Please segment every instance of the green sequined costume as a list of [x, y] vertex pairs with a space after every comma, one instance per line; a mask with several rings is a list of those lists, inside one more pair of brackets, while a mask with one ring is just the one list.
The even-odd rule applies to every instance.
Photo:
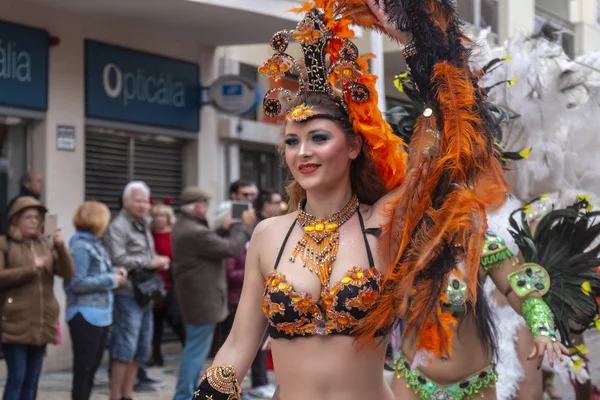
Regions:
[[455, 383], [448, 385], [443, 385], [437, 384], [417, 369], [411, 369], [409, 360], [401, 354], [396, 359], [393, 368], [396, 374], [396, 378], [403, 377], [406, 382], [406, 386], [412, 389], [415, 394], [422, 400], [468, 400], [473, 398], [485, 389], [495, 387], [498, 376], [494, 363], [478, 372]]

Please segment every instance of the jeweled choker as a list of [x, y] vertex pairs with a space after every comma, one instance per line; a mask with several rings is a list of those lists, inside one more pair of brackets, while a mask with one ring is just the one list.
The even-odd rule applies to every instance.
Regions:
[[315, 273], [319, 277], [322, 286], [328, 286], [332, 269], [332, 265], [336, 258], [339, 247], [339, 228], [355, 214], [359, 206], [359, 202], [354, 194], [347, 204], [340, 210], [324, 218], [319, 219], [305, 212], [304, 209], [306, 203], [306, 199], [301, 202], [296, 222], [299, 226], [303, 228], [304, 233], [302, 237], [296, 245], [290, 257], [290, 262], [294, 262], [299, 254], [304, 267]]

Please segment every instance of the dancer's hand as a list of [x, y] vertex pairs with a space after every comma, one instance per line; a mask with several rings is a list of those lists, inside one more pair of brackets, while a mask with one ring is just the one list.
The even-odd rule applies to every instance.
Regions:
[[408, 44], [410, 41], [412, 36], [410, 33], [404, 32], [399, 31], [394, 25], [389, 23], [389, 19], [388, 15], [384, 12], [383, 5], [383, 0], [375, 1], [377, 0], [366, 0], [372, 12], [377, 18], [387, 34], [393, 39], [399, 42], [404, 45]]
[[539, 336], [534, 339], [534, 344], [533, 349], [531, 353], [527, 359], [531, 360], [537, 357], [538, 359], [538, 370], [540, 369], [543, 361], [544, 355], [547, 351], [548, 361], [551, 367], [554, 367], [554, 356], [558, 357], [560, 361], [564, 361], [563, 360], [564, 355], [571, 355], [570, 351], [562, 344], [558, 341], [552, 342], [550, 338], [543, 336]]

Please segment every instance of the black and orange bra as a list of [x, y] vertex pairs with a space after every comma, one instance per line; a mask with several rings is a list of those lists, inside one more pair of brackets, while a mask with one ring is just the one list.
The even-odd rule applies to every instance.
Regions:
[[273, 338], [282, 338], [291, 339], [302, 336], [339, 334], [344, 335], [351, 335], [361, 319], [365, 317], [379, 295], [381, 277], [379, 272], [374, 265], [374, 260], [365, 234], [375, 231], [370, 229], [365, 231], [363, 219], [359, 210], [358, 215], [366, 247], [370, 268], [365, 270], [357, 267], [349, 269], [346, 276], [340, 280], [321, 288], [320, 299], [315, 299], [309, 294], [295, 291], [293, 285], [287, 281], [285, 275], [277, 272], [277, 268], [288, 240], [295, 226], [296, 220], [291, 226], [282, 244], [273, 270], [266, 278], [263, 304], [263, 310], [269, 321], [268, 333]]

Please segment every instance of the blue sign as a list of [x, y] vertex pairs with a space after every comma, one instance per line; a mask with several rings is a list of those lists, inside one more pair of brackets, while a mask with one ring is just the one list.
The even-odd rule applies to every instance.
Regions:
[[234, 84], [224, 84], [223, 87], [223, 96], [242, 96], [243, 92], [243, 88], [242, 84], [238, 83]]
[[46, 110], [48, 101], [48, 70], [49, 36], [47, 31], [4, 22], [0, 22], [0, 104], [8, 106], [41, 110]]
[[199, 102], [200, 96], [199, 69], [196, 64], [191, 63], [87, 40], [85, 46], [86, 117], [164, 127], [197, 132], [199, 128]]

